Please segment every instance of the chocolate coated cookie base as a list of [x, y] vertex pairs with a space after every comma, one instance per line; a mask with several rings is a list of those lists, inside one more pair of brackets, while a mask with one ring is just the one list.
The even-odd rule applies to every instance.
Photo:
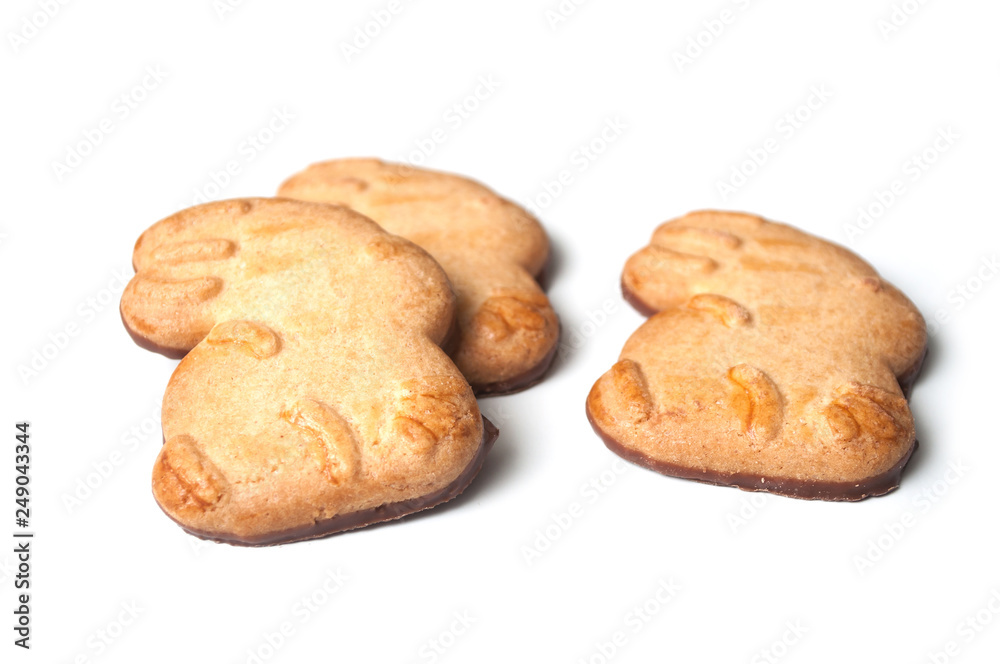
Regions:
[[522, 391], [539, 383], [544, 378], [554, 359], [558, 348], [558, 338], [556, 344], [544, 357], [541, 362], [530, 370], [514, 378], [489, 384], [473, 384], [472, 389], [477, 397], [506, 395]]
[[592, 420], [588, 409], [588, 417], [594, 430], [602, 439], [607, 447], [621, 457], [635, 464], [666, 475], [705, 483], [738, 488], [748, 491], [762, 491], [801, 499], [856, 502], [866, 498], [884, 495], [898, 488], [902, 472], [918, 445], [916, 441], [900, 461], [884, 473], [861, 482], [839, 482], [807, 481], [788, 478], [778, 478], [740, 473], [722, 473], [701, 469], [689, 468], [657, 460], [625, 447], [608, 435]]
[[265, 546], [319, 538], [381, 522], [393, 520], [430, 508], [453, 499], [464, 491], [479, 473], [487, 453], [497, 438], [500, 431], [489, 420], [483, 417], [484, 435], [482, 443], [476, 455], [459, 477], [443, 489], [428, 495], [404, 501], [382, 505], [375, 508], [333, 517], [303, 528], [296, 528], [269, 534], [254, 538], [241, 538], [221, 534], [200, 532], [182, 526], [187, 532], [202, 539], [243, 546]]

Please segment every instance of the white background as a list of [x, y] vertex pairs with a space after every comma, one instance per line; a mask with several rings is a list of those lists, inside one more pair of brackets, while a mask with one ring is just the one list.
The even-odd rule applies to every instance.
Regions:
[[[246, 1], [222, 15], [214, 2], [69, 2], [44, 22], [35, 0], [10, 0], [2, 10], [3, 153], [0, 276], [3, 287], [2, 457], [12, 478], [14, 421], [28, 419], [33, 435], [33, 649], [12, 646], [12, 544], [1, 553], [3, 662], [246, 662], [252, 648], [267, 662], [580, 662], [613, 662], [762, 661], [761, 649], [785, 662], [927, 662], [954, 640], [958, 654], [935, 661], [995, 662], [1000, 648], [1000, 603], [989, 598], [1000, 587], [996, 415], [1000, 281], [977, 282], [981, 262], [1000, 252], [996, 205], [1000, 54], [996, 33], [1000, 6], [986, 1], [906, 3], [912, 14], [890, 35], [879, 28], [894, 12], [890, 0], [811, 3], [782, 0], [653, 3], [593, 0], [553, 26], [546, 14], [557, 2], [409, 1], [350, 63], [342, 48], [387, 2]], [[231, 160], [241, 169], [213, 198], [272, 194], [283, 179], [315, 160], [359, 154], [404, 159], [441, 128], [428, 165], [473, 176], [524, 205], [534, 202], [554, 244], [550, 296], [562, 319], [567, 351], [544, 383], [524, 393], [481, 402], [503, 432], [481, 475], [460, 500], [405, 521], [307, 543], [259, 549], [197, 543], [162, 514], [151, 497], [148, 480], [158, 446], [157, 405], [175, 362], [133, 346], [117, 314], [118, 270], [128, 272], [132, 242], [148, 225], [190, 203]], [[921, 446], [895, 494], [857, 504], [807, 502], [690, 483], [619, 464], [593, 433], [584, 416], [584, 396], [642, 319], [620, 300], [620, 268], [660, 221], [706, 206], [750, 210], [851, 246], [912, 298], [927, 317], [949, 316], [932, 338], [928, 363], [912, 399]], [[770, 137], [779, 147], [736, 192], [724, 197], [717, 186]], [[849, 237], [846, 227], [898, 178], [905, 189], [862, 234]], [[106, 118], [112, 131], [61, 179], [54, 167]], [[299, 603], [337, 569], [350, 579], [304, 622]], [[948, 127], [958, 137], [915, 179], [911, 163]], [[276, 109], [295, 117], [254, 155], [244, 142], [267, 126]], [[459, 123], [448, 110], [476, 92], [480, 76], [499, 84]], [[580, 156], [609, 120], [625, 127], [593, 161]], [[0, 532], [13, 540], [13, 480], [0, 490]], [[163, 71], [163, 81], [147, 78], [126, 118], [120, 97], [143, 83], [147, 67]], [[265, 639], [287, 620], [295, 630], [272, 652]], [[553, 198], [537, 197], [566, 169], [572, 182]], [[462, 635], [442, 638], [459, 612], [475, 620]], [[88, 477], [100, 485], [76, 506], [65, 502]], [[832, 95], [811, 112], [798, 108], [820, 87]], [[674, 57], [700, 38], [706, 46], [682, 67]], [[142, 611], [130, 625], [116, 626], [123, 601]], [[704, 30], [725, 9], [731, 21], [714, 37]], [[654, 600], [661, 579], [678, 587], [667, 603]], [[645, 623], [630, 612], [647, 601], [659, 611]], [[790, 133], [781, 120], [796, 110], [809, 117]], [[107, 478], [92, 475], [115, 452], [119, 461]], [[991, 623], [977, 632], [959, 624], [978, 615]], [[566, 529], [552, 523], [575, 504], [580, 505]], [[603, 494], [581, 490], [604, 475]], [[951, 462], [967, 467], [960, 478], [946, 472]], [[526, 561], [527, 547], [549, 548]], [[101, 631], [116, 637], [98, 649]], [[432, 639], [451, 646], [434, 654]], [[895, 526], [909, 511], [913, 526]]]

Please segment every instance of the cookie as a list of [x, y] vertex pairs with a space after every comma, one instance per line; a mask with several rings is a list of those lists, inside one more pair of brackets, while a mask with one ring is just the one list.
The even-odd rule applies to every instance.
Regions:
[[390, 232], [400, 235], [425, 248], [445, 269], [458, 296], [458, 339], [451, 355], [478, 395], [518, 392], [540, 380], [555, 356], [559, 333], [558, 318], [537, 281], [547, 262], [550, 247], [543, 228], [529, 213], [476, 182], [458, 176], [370, 159], [342, 159], [315, 164], [288, 179], [280, 188], [278, 196], [346, 205], [375, 220]]
[[184, 210], [153, 225], [136, 242], [133, 259], [136, 274], [123, 293], [120, 312], [128, 329], [142, 344], [185, 355], [168, 382], [162, 409], [164, 444], [153, 467], [153, 493], [161, 508], [187, 531], [202, 537], [239, 544], [258, 545], [312, 538], [393, 518], [432, 506], [459, 494], [477, 473], [496, 431], [481, 416], [470, 386], [440, 347], [453, 323], [455, 300], [443, 270], [422, 249], [347, 208], [281, 199], [239, 199], [205, 204]]
[[668, 222], [657, 228], [649, 245], [628, 259], [622, 278], [623, 294], [639, 311], [653, 315], [628, 339], [617, 363], [595, 383], [586, 401], [589, 420], [608, 447], [626, 459], [668, 475], [803, 498], [852, 501], [886, 493], [898, 486], [901, 472], [917, 443], [907, 396], [925, 355], [927, 336], [924, 320], [911, 302], [864, 261], [846, 249], [785, 225], [746, 214], [704, 211]]

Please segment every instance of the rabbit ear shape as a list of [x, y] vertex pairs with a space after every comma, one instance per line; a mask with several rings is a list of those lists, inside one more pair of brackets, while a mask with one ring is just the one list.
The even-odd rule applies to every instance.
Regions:
[[204, 338], [212, 326], [213, 318], [211, 304], [223, 289], [223, 280], [213, 276], [207, 276], [176, 280], [149, 277], [144, 274], [133, 278], [126, 287], [122, 297], [121, 310], [123, 321], [131, 332], [148, 340], [151, 344], [169, 351], [186, 352]]

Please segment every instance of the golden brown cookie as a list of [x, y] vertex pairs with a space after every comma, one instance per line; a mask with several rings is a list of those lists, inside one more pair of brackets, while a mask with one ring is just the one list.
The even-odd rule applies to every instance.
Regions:
[[122, 295], [121, 316], [132, 334], [144, 344], [186, 354], [169, 381], [162, 408], [164, 443], [153, 470], [153, 494], [164, 511], [190, 533], [241, 544], [266, 544], [310, 538], [390, 519], [437, 504], [458, 494], [476, 475], [496, 431], [481, 417], [471, 388], [440, 347], [453, 323], [454, 297], [443, 271], [422, 249], [347, 208], [281, 199], [241, 199], [206, 204], [184, 210], [153, 225], [136, 242], [133, 261], [137, 272]]
[[658, 311], [629, 338], [616, 364], [594, 384], [586, 404], [591, 424], [612, 450], [631, 461], [669, 475], [804, 498], [856, 500], [894, 490], [916, 443], [913, 419], [905, 399], [924, 358], [927, 337], [924, 320], [911, 302], [866, 263], [848, 250], [788, 226], [745, 214], [705, 211], [661, 224], [646, 247], [628, 259], [622, 278], [624, 296], [646, 315]]
[[537, 280], [546, 264], [550, 247], [544, 230], [529, 213], [476, 182], [458, 176], [370, 159], [342, 159], [315, 164], [288, 179], [279, 189], [279, 196], [346, 205], [379, 222], [385, 229], [417, 243], [438, 260], [450, 278], [458, 297], [458, 339], [451, 355], [478, 395], [507, 393], [523, 389], [539, 381], [555, 356], [559, 332], [558, 320]]

